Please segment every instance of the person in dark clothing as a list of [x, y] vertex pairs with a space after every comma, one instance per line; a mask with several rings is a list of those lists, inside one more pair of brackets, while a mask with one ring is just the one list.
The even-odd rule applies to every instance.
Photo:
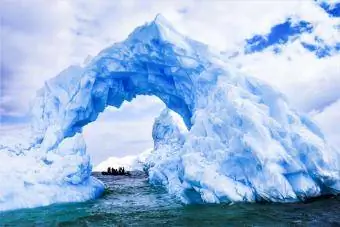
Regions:
[[107, 172], [110, 173], [111, 173], [111, 169], [112, 168], [108, 167]]

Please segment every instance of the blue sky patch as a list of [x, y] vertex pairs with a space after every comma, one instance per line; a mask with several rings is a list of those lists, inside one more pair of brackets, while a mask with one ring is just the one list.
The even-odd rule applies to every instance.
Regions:
[[335, 53], [339, 53], [340, 51], [340, 43], [335, 44], [337, 45], [332, 46], [328, 45], [321, 39], [317, 37], [315, 37], [315, 43], [311, 44], [311, 43], [302, 42], [300, 43], [304, 46], [303, 47], [310, 51], [315, 53], [315, 54], [318, 58], [322, 58], [326, 57], [331, 56]]
[[331, 17], [340, 17], [340, 3], [337, 3], [333, 5], [325, 3], [326, 2], [322, 2], [321, 4], [320, 2], [320, 7], [324, 9]]
[[[294, 41], [301, 34], [306, 32], [310, 34], [313, 30], [312, 24], [306, 21], [301, 21], [297, 23], [293, 23], [291, 19], [289, 19], [283, 23], [273, 26], [270, 33], [262, 35], [255, 35], [251, 38], [246, 40], [247, 43], [244, 50], [245, 54], [249, 54], [257, 52], [260, 52], [269, 47], [272, 47], [272, 49], [275, 54], [279, 54], [281, 52], [280, 45], [285, 44], [289, 41]], [[338, 43], [334, 46], [327, 45], [321, 38], [315, 37], [314, 42], [312, 43], [301, 42], [302, 46], [306, 49], [314, 53], [318, 58], [322, 58], [326, 57], [331, 56], [336, 53], [340, 53], [340, 43]]]
[[306, 42], [302, 42], [300, 43], [304, 46], [303, 47], [310, 51], [315, 53], [315, 55], [319, 58], [328, 57], [326, 56], [331, 56], [331, 47], [327, 46], [328, 45], [324, 46], [321, 47], [314, 44], [304, 43]]
[[287, 43], [289, 39], [299, 34], [306, 32], [310, 33], [313, 29], [311, 23], [305, 21], [301, 21], [297, 23], [293, 23], [291, 19], [289, 19], [283, 23], [273, 26], [269, 34], [263, 35], [256, 35], [249, 39], [246, 39], [247, 44], [245, 48], [245, 53], [247, 54], [261, 51], [270, 46], [277, 44], [283, 44]]

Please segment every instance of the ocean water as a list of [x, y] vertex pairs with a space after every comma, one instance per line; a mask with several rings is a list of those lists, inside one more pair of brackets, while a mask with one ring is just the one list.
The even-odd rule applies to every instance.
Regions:
[[131, 177], [123, 176], [102, 176], [99, 174], [93, 174], [107, 184], [108, 188], [103, 196], [96, 200], [83, 203], [61, 204], [31, 209], [25, 209], [0, 213], [0, 226], [121, 226], [340, 226], [340, 197], [335, 197], [316, 200], [298, 204], [260, 204], [208, 205], [184, 205], [170, 195], [161, 187], [157, 187], [149, 185], [145, 174], [136, 172]]

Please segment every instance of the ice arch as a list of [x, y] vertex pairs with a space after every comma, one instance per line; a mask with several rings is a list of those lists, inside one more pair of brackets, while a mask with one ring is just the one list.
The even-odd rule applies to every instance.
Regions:
[[[45, 87], [39, 92], [36, 104], [33, 109], [35, 120], [34, 129], [37, 141], [42, 141], [44, 148], [48, 150], [53, 149], [63, 138], [72, 136], [81, 131], [83, 126], [95, 120], [100, 112], [104, 110], [106, 106], [114, 106], [118, 108], [125, 100], [130, 101], [138, 95], [153, 95], [159, 97], [165, 104], [169, 108], [180, 114], [189, 129], [192, 125], [191, 120], [195, 107], [196, 96], [195, 83], [197, 83], [198, 76], [205, 68], [208, 62], [201, 58], [195, 50], [188, 49], [188, 40], [176, 32], [162, 17], [158, 16], [154, 21], [146, 26], [138, 28], [122, 43], [118, 43], [103, 51], [85, 67], [71, 66], [55, 78], [46, 82]], [[207, 49], [204, 45], [195, 43], [198, 48]]]
[[[81, 138], [81, 127], [95, 120], [100, 112], [108, 105], [119, 107], [124, 100], [131, 100], [137, 95], [155, 95], [182, 117], [186, 125], [186, 130], [180, 127], [167, 109], [155, 120], [153, 136], [155, 145], [154, 151], [146, 161], [145, 165], [149, 172], [150, 182], [166, 186], [169, 192], [179, 197], [185, 202], [218, 202], [259, 201], [292, 202], [325, 194], [337, 194], [340, 190], [340, 153], [330, 147], [318, 127], [305, 116], [300, 115], [290, 108], [285, 99], [279, 92], [262, 82], [242, 74], [228, 65], [219, 54], [212, 51], [204, 45], [179, 34], [159, 15], [154, 21], [138, 28], [123, 42], [115, 44], [101, 52], [84, 67], [71, 66], [55, 78], [47, 82], [39, 92], [33, 108], [34, 121], [33, 125], [34, 137], [33, 146], [48, 155], [61, 155], [61, 160], [72, 164], [71, 170], [66, 164], [60, 176], [60, 184], [69, 186], [91, 188], [92, 184], [85, 186], [88, 181], [91, 169], [89, 162], [85, 157], [85, 146]], [[93, 198], [98, 194], [86, 191], [83, 198]], [[47, 165], [54, 163], [50, 159], [44, 160]]]

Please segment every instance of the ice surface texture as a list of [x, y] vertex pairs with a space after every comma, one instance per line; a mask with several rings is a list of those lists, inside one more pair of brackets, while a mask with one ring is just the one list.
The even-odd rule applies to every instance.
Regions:
[[91, 170], [90, 159], [85, 153], [85, 144], [80, 135], [65, 139], [59, 146], [58, 152], [52, 151], [47, 152], [34, 145], [29, 143], [30, 139], [27, 133], [28, 129], [18, 132], [17, 130], [12, 132], [20, 134], [1, 136], [0, 140], [0, 211], [22, 208], [29, 208], [63, 202], [78, 202], [88, 200], [100, 196], [103, 191], [104, 185], [96, 179], [90, 176]]
[[[46, 157], [53, 154], [59, 162], [52, 159], [41, 165], [50, 166], [50, 172], [58, 181], [58, 185], [67, 186], [58, 188], [65, 193], [64, 197], [55, 196], [50, 202], [64, 201], [69, 186], [82, 195], [81, 199], [95, 198], [102, 189], [98, 183], [90, 183], [90, 165], [81, 133], [83, 126], [95, 120], [107, 105], [119, 108], [124, 101], [130, 101], [138, 95], [156, 95], [168, 106], [155, 121], [153, 131], [154, 149], [144, 161], [145, 168], [149, 173], [149, 179], [151, 183], [164, 185], [168, 191], [179, 198], [185, 203], [253, 202], [258, 201], [293, 202], [327, 193], [340, 193], [340, 154], [328, 145], [318, 127], [306, 117], [302, 116], [291, 110], [282, 94], [259, 80], [242, 74], [231, 66], [205, 45], [181, 35], [161, 16], [157, 16], [155, 20], [136, 29], [125, 41], [115, 44], [101, 52], [84, 67], [72, 66], [50, 81], [39, 91], [32, 109], [33, 117], [33, 138], [30, 149], [43, 153]], [[0, 209], [5, 199], [0, 193]], [[51, 178], [48, 183], [54, 188], [55, 182]], [[69, 201], [77, 201], [69, 195]], [[55, 169], [55, 165], [61, 168]]]

